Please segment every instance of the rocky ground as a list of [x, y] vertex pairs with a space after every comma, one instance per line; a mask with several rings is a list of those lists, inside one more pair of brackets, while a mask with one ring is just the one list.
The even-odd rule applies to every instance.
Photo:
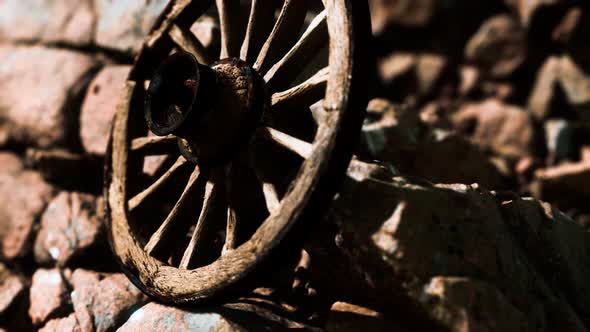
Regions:
[[[101, 194], [102, 166], [109, 126], [122, 85], [145, 33], [167, 3], [163, 0], [118, 2], [110, 0], [3, 0], [0, 9], [0, 330], [84, 331], [275, 330], [288, 329], [342, 331], [585, 331], [590, 329], [590, 205], [590, 11], [583, 1], [555, 0], [371, 0], [375, 61], [367, 118], [348, 177], [319, 229], [310, 235], [296, 270], [279, 273], [281, 280], [262, 281], [254, 292], [224, 305], [173, 307], [150, 301], [119, 272], [106, 242]], [[201, 18], [191, 29], [212, 53], [219, 50], [219, 25], [214, 15]]]

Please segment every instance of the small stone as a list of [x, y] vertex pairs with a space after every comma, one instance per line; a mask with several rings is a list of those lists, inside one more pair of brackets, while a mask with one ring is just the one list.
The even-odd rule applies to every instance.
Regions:
[[491, 18], [484, 23], [468, 43], [465, 49], [465, 55], [467, 59], [477, 65], [488, 74], [496, 78], [500, 78], [508, 76], [521, 66], [525, 59], [527, 52], [525, 40], [525, 33], [518, 23], [511, 16], [505, 15], [499, 15]]
[[88, 274], [81, 275], [76, 270], [71, 278], [79, 280], [73, 281], [74, 290], [71, 294], [71, 297], [77, 319], [82, 331], [94, 331], [99, 332], [110, 331], [122, 324], [124, 319], [130, 314], [133, 309], [141, 305], [145, 300], [144, 294], [130, 282], [124, 274], [112, 274], [97, 282], [95, 278]]
[[538, 138], [538, 134], [535, 128], [532, 117], [528, 113], [516, 106], [506, 104], [496, 99], [490, 99], [481, 103], [466, 104], [462, 107], [453, 115], [451, 119], [456, 128], [463, 133], [470, 137], [473, 142], [477, 144], [485, 150], [490, 150], [499, 155], [507, 158], [516, 159], [529, 155], [534, 154]]
[[65, 0], [55, 1], [33, 0], [7, 0], [0, 2], [0, 41], [7, 42], [31, 42], [54, 43], [64, 43], [82, 46], [88, 45], [92, 42], [94, 21], [93, 0]]
[[3, 120], [0, 126], [7, 136], [7, 141], [38, 146], [44, 148], [69, 143], [78, 119], [74, 118], [75, 111], [75, 101], [85, 85], [87, 77], [94, 69], [96, 62], [92, 57], [78, 53], [61, 49], [48, 49], [40, 47], [20, 47], [0, 46], [0, 116]]
[[130, 66], [120, 65], [118, 66], [108, 66], [102, 69], [92, 81], [87, 91], [80, 115], [80, 133], [84, 149], [89, 153], [102, 155], [105, 153], [112, 120], [117, 108], [119, 102], [122, 89], [128, 75]]
[[34, 250], [37, 263], [42, 264], [55, 263], [59, 266], [65, 266], [74, 258], [79, 257], [90, 248], [95, 247], [102, 239], [101, 235], [102, 223], [102, 200], [87, 194], [78, 193], [60, 192], [49, 204], [41, 219], [41, 228], [36, 240]]
[[19, 276], [8, 270], [4, 264], [0, 263], [0, 294], [3, 296], [0, 296], [0, 316], [2, 316], [8, 308], [12, 307], [15, 302], [19, 301], [20, 298], [24, 296], [25, 286], [24, 280]]
[[82, 332], [82, 331], [76, 319], [75, 313], [71, 313], [68, 317], [62, 318], [53, 319], [47, 322], [44, 327], [39, 330], [39, 332]]
[[29, 309], [29, 314], [34, 325], [38, 326], [44, 323], [49, 319], [54, 317], [59, 314], [64, 313], [67, 309], [67, 302], [68, 292], [67, 287], [61, 273], [58, 269], [38, 269], [34, 274], [32, 278], [32, 284], [30, 292], [30, 301], [31, 305]]
[[7, 167], [0, 168], [0, 219], [1, 223], [0, 232], [0, 259], [7, 260], [12, 260], [26, 256], [30, 251], [33, 238], [35, 222], [42, 213], [53, 193], [53, 188], [44, 181], [38, 173], [21, 169], [22, 165], [14, 155], [7, 153], [0, 153], [0, 161], [7, 161]]
[[114, 0], [95, 0], [95, 6], [98, 17], [96, 29], [96, 43], [101, 46], [129, 53], [137, 52], [141, 46], [145, 36], [150, 30], [152, 26], [164, 9], [168, 2], [164, 0], [156, 0], [147, 2], [143, 0], [113, 1]]

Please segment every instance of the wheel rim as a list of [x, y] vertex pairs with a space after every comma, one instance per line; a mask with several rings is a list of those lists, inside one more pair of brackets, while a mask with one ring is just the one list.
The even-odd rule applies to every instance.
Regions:
[[[313, 143], [309, 143], [272, 128], [264, 126], [257, 130], [256, 139], [266, 139], [303, 159], [294, 178], [282, 198], [263, 179], [260, 183], [269, 215], [244, 243], [236, 242], [235, 236], [236, 220], [229, 207], [226, 218], [224, 253], [213, 261], [192, 269], [198, 251], [203, 248], [199, 240], [213, 200], [233, 191], [221, 179], [227, 176], [231, 177], [234, 162], [216, 168], [196, 166], [192, 171], [186, 186], [165, 220], [151, 237], [143, 240], [130, 221], [131, 216], [162, 183], [173, 180], [174, 173], [193, 165], [181, 155], [165, 173], [149, 186], [140, 190], [133, 189], [137, 158], [173, 149], [178, 139], [172, 137], [137, 137], [133, 128], [141, 111], [136, 106], [143, 96], [146, 73], [153, 73], [156, 64], [163, 60], [175, 43], [179, 49], [195, 54], [198, 62], [212, 62], [198, 41], [190, 37], [187, 28], [197, 17], [188, 17], [186, 12], [198, 17], [207, 7], [207, 2], [185, 1], [172, 2], [147, 38], [128, 80], [114, 121], [108, 156], [105, 189], [109, 235], [112, 248], [126, 273], [138, 287], [148, 294], [164, 301], [181, 302], [207, 299], [240, 282], [261, 264], [282, 242], [298, 220], [314, 215], [335, 193], [337, 179], [341, 177], [351, 156], [352, 142], [360, 129], [366, 100], [361, 77], [365, 70], [358, 36], [368, 32], [366, 3], [332, 0], [325, 0], [325, 9], [310, 24], [306, 31], [285, 56], [276, 55], [283, 49], [272, 50], [273, 33], [281, 29], [275, 24], [264, 44], [255, 36], [260, 26], [250, 16], [245, 41], [239, 51], [231, 41], [236, 38], [233, 27], [223, 22], [235, 22], [229, 16], [232, 1], [218, 0], [222, 35], [221, 56], [236, 55], [251, 63], [255, 69], [263, 73], [269, 89], [275, 93], [269, 99], [276, 111], [294, 100], [304, 100], [325, 88], [323, 120], [317, 129]], [[183, 202], [193, 198], [202, 201], [196, 227], [191, 232], [192, 236], [178, 266], [172, 266], [163, 259], [153, 257], [159, 247], [159, 236], [166, 232], [166, 220], [174, 220], [176, 212], [183, 211]], [[298, 64], [298, 56], [319, 46], [318, 42], [305, 40], [323, 28], [329, 35], [329, 66], [302, 83], [289, 88], [289, 80], [294, 77], [294, 70], [283, 66]], [[285, 1], [278, 22], [284, 14], [301, 15], [291, 1]], [[253, 12], [263, 9], [264, 1], [252, 1]]]

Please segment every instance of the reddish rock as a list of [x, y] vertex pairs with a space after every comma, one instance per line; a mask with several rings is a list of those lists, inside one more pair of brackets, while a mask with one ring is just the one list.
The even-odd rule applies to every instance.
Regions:
[[40, 264], [56, 263], [59, 267], [67, 265], [71, 259], [83, 255], [85, 251], [96, 245], [98, 241], [103, 240], [100, 236], [102, 225], [102, 200], [87, 194], [62, 192], [49, 203], [49, 204], [41, 219], [41, 228], [35, 242], [34, 252], [36, 261]]
[[76, 270], [71, 279], [79, 279], [73, 282], [74, 290], [71, 295], [76, 317], [82, 331], [95, 331], [99, 332], [110, 331], [123, 323], [123, 319], [129, 315], [131, 310], [141, 304], [145, 301], [145, 297], [142, 292], [130, 282], [124, 274], [116, 274], [110, 275], [101, 280], [96, 283], [96, 278], [88, 274], [80, 275]]
[[152, 302], [138, 309], [129, 317], [128, 321], [119, 328], [119, 332], [142, 331], [188, 331], [270, 331], [294, 330], [307, 331], [318, 331], [319, 329], [312, 328], [300, 323], [295, 322], [274, 313], [265, 306], [251, 303], [227, 304], [218, 308], [214, 308], [199, 310], [183, 309]]
[[45, 324], [45, 326], [38, 331], [41, 332], [82, 332], [82, 331], [76, 319], [75, 313], [71, 313], [70, 315], [64, 318], [59, 318], [51, 320]]
[[93, 0], [66, 0], [54, 1], [32, 0], [5, 0], [0, 3], [0, 41], [7, 42], [21, 42], [64, 43], [76, 45], [88, 45], [92, 42], [94, 21]]
[[536, 132], [532, 117], [528, 113], [516, 106], [506, 104], [494, 99], [490, 99], [481, 103], [467, 104], [457, 111], [452, 117], [452, 121], [457, 128], [462, 132], [470, 136], [473, 142], [477, 144], [486, 150], [490, 150], [501, 156], [512, 159], [517, 159], [534, 153], [538, 133]]
[[466, 46], [465, 51], [466, 58], [477, 65], [488, 74], [494, 77], [505, 77], [511, 74], [522, 65], [526, 57], [527, 52], [525, 40], [525, 31], [521, 28], [519, 23], [510, 16], [506, 15], [499, 15], [489, 19], [481, 26], [479, 30], [471, 39]]
[[97, 64], [92, 57], [69, 51], [57, 49], [47, 49], [40, 47], [18, 47], [0, 46], [0, 110], [0, 117], [4, 120], [0, 127], [6, 132], [7, 140], [25, 144], [30, 144], [42, 147], [48, 147], [65, 143], [76, 126], [77, 119], [72, 116], [76, 113], [74, 101], [85, 83], [85, 79]]
[[32, 278], [32, 285], [30, 291], [30, 303], [29, 314], [34, 325], [38, 326], [46, 322], [47, 320], [65, 312], [67, 308], [67, 302], [69, 294], [67, 287], [61, 273], [58, 269], [38, 269], [34, 274]]
[[7, 167], [0, 167], [0, 259], [11, 260], [25, 256], [30, 252], [35, 222], [45, 208], [53, 193], [52, 187], [43, 181], [39, 174], [31, 171], [22, 170], [22, 165], [13, 155], [6, 153], [0, 153], [0, 161], [6, 161]]
[[121, 65], [122, 66], [108, 66], [102, 69], [93, 80], [88, 89], [82, 108], [80, 116], [80, 133], [83, 145], [87, 153], [101, 154], [105, 153], [110, 128], [113, 117], [116, 111], [116, 107], [120, 99], [120, 95], [128, 74], [130, 67]]
[[134, 52], [138, 51], [142, 44], [144, 38], [151, 28], [157, 18], [163, 10], [168, 2], [164, 0], [147, 1], [140, 0], [118, 1], [108, 0], [95, 0], [95, 7], [98, 17], [96, 29], [96, 43], [100, 46], [125, 52]]
[[8, 270], [4, 264], [0, 263], [0, 316], [2, 316], [9, 307], [10, 307], [23, 296], [26, 288], [23, 278], [15, 274]]

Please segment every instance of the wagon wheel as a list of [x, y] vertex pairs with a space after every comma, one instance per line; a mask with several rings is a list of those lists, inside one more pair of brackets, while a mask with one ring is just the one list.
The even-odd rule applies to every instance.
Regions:
[[[364, 42], [369, 32], [367, 3], [357, 0], [251, 0], [243, 28], [239, 26], [242, 0], [197, 1], [177, 0], [170, 3], [146, 39], [127, 81], [114, 121], [107, 155], [105, 190], [107, 222], [111, 247], [127, 275], [144, 292], [163, 301], [182, 302], [208, 299], [247, 284], [257, 272], [298, 234], [307, 231], [333, 197], [344, 174], [363, 120], [366, 101]], [[220, 61], [215, 59], [189, 29], [212, 4], [218, 7], [221, 34]], [[151, 177], [142, 171], [152, 156], [160, 156], [161, 162]], [[307, 75], [304, 69], [311, 64], [325, 63], [324, 69]], [[311, 117], [311, 104], [320, 105], [315, 117]]]

